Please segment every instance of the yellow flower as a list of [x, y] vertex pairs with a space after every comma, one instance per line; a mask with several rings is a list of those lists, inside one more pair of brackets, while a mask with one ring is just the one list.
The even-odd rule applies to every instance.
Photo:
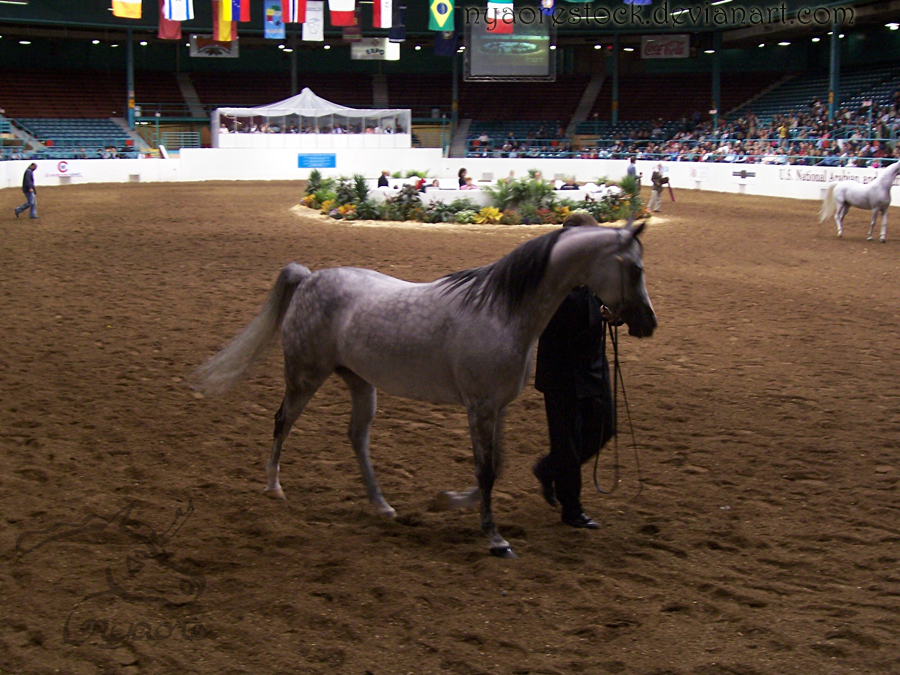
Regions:
[[499, 223], [502, 216], [500, 210], [492, 206], [488, 206], [481, 209], [481, 210], [474, 218], [475, 223], [482, 224], [486, 224]]
[[333, 208], [335, 204], [335, 200], [327, 200], [321, 204], [321, 212], [326, 214]]

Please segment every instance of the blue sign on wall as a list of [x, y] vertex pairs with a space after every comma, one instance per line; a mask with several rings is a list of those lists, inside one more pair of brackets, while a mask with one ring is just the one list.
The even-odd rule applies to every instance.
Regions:
[[336, 154], [332, 153], [302, 153], [298, 155], [298, 168], [336, 168]]

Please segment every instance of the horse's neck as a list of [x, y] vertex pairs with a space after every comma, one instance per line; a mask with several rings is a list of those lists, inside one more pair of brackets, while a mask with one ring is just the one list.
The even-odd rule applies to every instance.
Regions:
[[547, 270], [537, 293], [533, 295], [526, 312], [526, 331], [532, 339], [536, 339], [547, 325], [569, 292], [578, 286], [587, 284], [590, 277], [590, 269], [600, 255], [613, 255], [618, 249], [616, 232], [607, 228], [579, 227], [561, 237], [553, 249]]
[[879, 182], [893, 183], [893, 182], [897, 175], [900, 170], [900, 161], [896, 161], [896, 162], [884, 170], [883, 174], [879, 177]]

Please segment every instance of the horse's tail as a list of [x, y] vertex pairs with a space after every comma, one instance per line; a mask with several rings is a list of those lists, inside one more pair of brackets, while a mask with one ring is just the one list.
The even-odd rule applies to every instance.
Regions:
[[254, 363], [264, 356], [281, 325], [294, 293], [299, 285], [311, 275], [310, 271], [305, 267], [296, 263], [289, 263], [281, 271], [261, 311], [245, 329], [217, 354], [209, 359], [194, 372], [193, 387], [206, 394], [222, 394], [245, 377]]
[[834, 191], [838, 183], [833, 183], [829, 185], [826, 193], [820, 213], [820, 223], [833, 216], [836, 210], [836, 206], [834, 196]]

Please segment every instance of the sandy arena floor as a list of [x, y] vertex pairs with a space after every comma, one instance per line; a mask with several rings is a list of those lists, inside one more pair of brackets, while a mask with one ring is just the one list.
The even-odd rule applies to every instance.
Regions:
[[[622, 339], [622, 358], [645, 484], [639, 497], [634, 455], [621, 440], [622, 486], [611, 497], [585, 490], [586, 510], [603, 525], [596, 533], [566, 529], [541, 499], [529, 466], [547, 447], [542, 400], [529, 384], [507, 417], [506, 472], [497, 484], [495, 515], [520, 559], [491, 559], [475, 512], [431, 513], [427, 508], [434, 493], [474, 482], [463, 410], [381, 397], [371, 443], [376, 470], [399, 519], [388, 523], [372, 515], [346, 435], [350, 397], [334, 378], [316, 396], [287, 442], [282, 467], [286, 504], [262, 497], [274, 413], [282, 395], [279, 348], [245, 383], [222, 399], [200, 398], [184, 384], [191, 371], [251, 320], [283, 263], [295, 260], [314, 268], [354, 264], [418, 281], [493, 261], [542, 229], [353, 227], [296, 215], [301, 188], [291, 182], [41, 187], [38, 223], [12, 217], [22, 194], [5, 189], [0, 230], [0, 599], [0, 672], [36, 674], [481, 674], [772, 675], [900, 672], [900, 209], [892, 208], [888, 245], [867, 242], [868, 214], [852, 210], [843, 241], [817, 219], [817, 203], [682, 191], [644, 236], [648, 286], [661, 326], [651, 340]], [[612, 451], [602, 454], [600, 480], [610, 484]]]

